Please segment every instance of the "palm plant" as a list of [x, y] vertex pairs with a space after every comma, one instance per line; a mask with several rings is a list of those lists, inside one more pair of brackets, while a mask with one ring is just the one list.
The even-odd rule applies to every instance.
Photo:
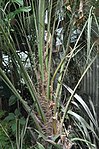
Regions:
[[[5, 82], [17, 99], [22, 105], [32, 119], [35, 124], [36, 133], [37, 133], [47, 142], [53, 144], [57, 149], [58, 147], [54, 141], [54, 137], [60, 137], [59, 144], [63, 143], [62, 144], [63, 148], [66, 148], [68, 143], [67, 137], [71, 146], [72, 146], [74, 141], [83, 142], [90, 148], [93, 148], [94, 146], [91, 141], [90, 136], [87, 134], [89, 129], [93, 135], [98, 141], [98, 137], [94, 131], [98, 131], [98, 127], [92, 114], [90, 110], [86, 104], [82, 99], [77, 96], [76, 98], [81, 105], [89, 116], [90, 121], [91, 125], [87, 122], [79, 115], [75, 112], [71, 110], [71, 106], [72, 102], [79, 108], [79, 106], [73, 101], [73, 97], [75, 97], [75, 93], [84, 76], [97, 56], [97, 52], [93, 54], [93, 50], [95, 46], [95, 41], [92, 45], [91, 40], [91, 33], [92, 17], [97, 20], [93, 14], [93, 9], [91, 8], [88, 18], [84, 19], [83, 9], [82, 7], [83, 3], [80, 1], [74, 0], [74, 5], [72, 5], [72, 1], [55, 0], [51, 1], [42, 0], [36, 1], [23, 2], [23, 0], [16, 0], [12, 1], [7, 1], [5, 6], [2, 1], [1, 10], [1, 19], [0, 26], [1, 42], [0, 42], [2, 50], [1, 53], [8, 56], [9, 67], [7, 73], [4, 68], [3, 57], [0, 63], [0, 71], [1, 79]], [[65, 86], [71, 94], [65, 105], [61, 103], [63, 92], [63, 84], [65, 76], [67, 76], [71, 61], [76, 59], [80, 54], [84, 48], [83, 46], [87, 48], [84, 66], [81, 70], [81, 76], [74, 85], [72, 93], [69, 87]], [[65, 127], [65, 122], [70, 115], [78, 120], [80, 123], [75, 120], [76, 127], [82, 134], [81, 138], [76, 137], [75, 132], [73, 137], [68, 139], [69, 134]], [[23, 141], [24, 136], [28, 128], [26, 119], [26, 124], [21, 134], [19, 129], [21, 125], [17, 123], [16, 139], [17, 145], [17, 149], [22, 147], [22, 141], [20, 144], [20, 140]], [[26, 98], [21, 95], [22, 92], [18, 85], [22, 83], [25, 84], [28, 88], [31, 99], [32, 104], [30, 106]], [[80, 28], [80, 32], [77, 38], [73, 40], [73, 44], [71, 44], [72, 40], [73, 31], [76, 27]], [[87, 27], [87, 43], [82, 45], [80, 40], [81, 40], [83, 34], [86, 30]], [[61, 27], [61, 36], [57, 34], [57, 30]], [[24, 61], [21, 58], [22, 51], [26, 57]], [[57, 37], [62, 44], [57, 46]], [[37, 143], [38, 148], [45, 148], [39, 143]], [[12, 73], [13, 68], [14, 70], [13, 75], [9, 75], [9, 71]], [[14, 9], [11, 13], [11, 6]], [[51, 140], [47, 138], [51, 135]], [[57, 58], [58, 54], [58, 61], [56, 64]], [[76, 19], [76, 12], [78, 17]], [[47, 33], [47, 36], [44, 34]], [[46, 136], [45, 138], [44, 133]]]

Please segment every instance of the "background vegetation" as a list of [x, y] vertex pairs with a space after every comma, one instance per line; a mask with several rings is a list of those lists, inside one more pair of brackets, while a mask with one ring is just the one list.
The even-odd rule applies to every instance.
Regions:
[[84, 77], [97, 57], [99, 50], [98, 43], [99, 39], [99, 26], [98, 21], [99, 1], [65, 0], [16, 0], [1, 0], [0, 3], [0, 109], [1, 107], [0, 116], [0, 146], [2, 149], [6, 148], [17, 149], [56, 149], [82, 149], [80, 148], [89, 149], [98, 149], [99, 145], [99, 124], [95, 107], [91, 100], [87, 98], [86, 102], [83, 97], [79, 96], [81, 89], [81, 84]]

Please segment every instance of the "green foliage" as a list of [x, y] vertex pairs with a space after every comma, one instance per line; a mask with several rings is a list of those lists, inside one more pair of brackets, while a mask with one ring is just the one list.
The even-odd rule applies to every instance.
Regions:
[[[1, 142], [1, 148], [5, 147], [9, 148], [15, 146], [16, 149], [22, 149], [31, 147], [35, 149], [45, 149], [46, 143], [49, 149], [53, 148], [57, 149], [63, 147], [61, 148], [65, 148], [68, 140], [71, 146], [74, 143], [81, 144], [83, 149], [84, 144], [90, 149], [96, 146], [95, 141], [99, 139], [97, 132], [99, 133], [99, 129], [96, 120], [96, 115], [94, 107], [91, 102], [93, 113], [88, 106], [79, 95], [75, 94], [76, 91], [81, 82], [93, 63], [97, 56], [95, 44], [91, 36], [92, 32], [92, 27], [93, 19], [95, 20], [95, 24], [97, 24], [97, 28], [99, 28], [98, 22], [94, 14], [93, 7], [91, 7], [88, 18], [86, 18], [83, 22], [84, 16], [79, 16], [81, 12], [78, 12], [79, 5], [80, 1], [74, 0], [73, 6], [70, 1], [64, 5], [62, 0], [47, 1], [43, 0], [29, 2], [28, 4], [24, 4], [24, 0], [13, 0], [5, 4], [7, 5], [0, 6], [1, 10], [1, 16], [0, 33], [2, 37], [1, 43], [2, 51], [1, 50], [2, 60], [0, 66], [0, 80], [1, 78], [13, 93], [9, 99], [9, 106], [12, 106], [16, 104], [21, 103], [27, 113], [27, 118], [25, 119], [23, 114], [22, 116], [19, 110], [19, 107], [12, 113], [9, 112], [5, 119], [1, 120], [0, 136]], [[69, 67], [72, 61], [74, 62], [76, 58], [80, 57], [83, 47], [87, 47], [86, 48], [83, 67], [80, 69], [81, 75], [73, 85], [73, 90], [68, 86], [64, 85], [65, 76], [68, 81], [70, 85], [72, 81], [68, 79], [68, 74], [72, 76], [68, 71], [70, 71]], [[75, 131], [71, 133], [65, 126], [65, 121], [68, 121], [69, 119], [71, 124], [74, 123], [76, 128], [78, 135]], [[28, 88], [29, 93], [31, 96], [31, 104], [29, 104], [28, 99], [26, 92], [22, 93], [23, 91], [21, 82]], [[67, 97], [65, 105], [63, 102], [63, 86], [68, 90], [71, 95]], [[80, 29], [80, 32], [76, 39], [72, 42], [73, 31], [78, 30], [76, 29]], [[62, 39], [57, 35], [57, 31], [59, 28], [60, 25], [62, 29], [61, 35], [62, 33]], [[85, 32], [87, 38], [84, 46], [82, 44], [82, 37]], [[85, 114], [89, 119], [89, 121], [85, 120], [81, 112], [82, 108]], [[26, 144], [25, 147], [25, 139], [26, 135], [28, 140], [30, 139], [30, 145]], [[7, 65], [5, 62], [3, 56], [7, 54], [8, 60]], [[56, 42], [57, 38], [61, 41], [61, 45], [57, 46]], [[30, 131], [32, 138], [28, 138], [28, 128]], [[90, 131], [94, 139], [93, 143], [90, 137], [89, 132]], [[32, 121], [31, 125], [29, 125], [29, 118], [31, 115]], [[53, 134], [51, 130], [49, 135], [49, 127], [53, 129]], [[11, 5], [12, 5], [15, 10], [11, 11]], [[47, 32], [47, 36], [45, 41], [45, 32]], [[25, 57], [25, 53], [26, 54], [25, 62], [22, 58]], [[76, 111], [72, 108], [76, 108], [80, 109]], [[32, 139], [36, 138], [34, 142], [32, 144]], [[26, 62], [28, 62], [29, 66], [26, 66]], [[76, 102], [72, 99], [76, 97]], [[50, 120], [52, 117], [52, 126]], [[45, 24], [46, 18], [47, 20], [47, 24]], [[51, 139], [48, 138], [50, 134]], [[77, 71], [75, 66], [75, 72]], [[12, 136], [14, 139], [12, 142]], [[64, 142], [62, 139], [64, 136]], [[24, 53], [21, 57], [22, 52]], [[3, 113], [1, 113], [2, 118]], [[16, 7], [18, 4], [18, 8]], [[82, 22], [80, 25], [80, 21]], [[10, 145], [9, 147], [6, 145]]]
[[[0, 147], [5, 149], [7, 147], [10, 149], [10, 148], [13, 149], [19, 148], [23, 149], [27, 148], [27, 145], [25, 145], [25, 141], [24, 137], [25, 133], [26, 129], [25, 131], [27, 124], [25, 124], [29, 121], [27, 120], [25, 120], [25, 118], [21, 116], [20, 112], [16, 109], [15, 111], [15, 115], [14, 113], [9, 113], [9, 115], [5, 117], [6, 118], [2, 121], [0, 121]], [[20, 137], [21, 135], [21, 139], [19, 144], [18, 140]], [[25, 137], [27, 140], [27, 136], [26, 138], [27, 134]], [[16, 138], [16, 143], [15, 141]], [[17, 132], [17, 136], [16, 134]], [[21, 141], [22, 139], [22, 143]]]
[[9, 140], [7, 136], [3, 134], [5, 133], [0, 130], [0, 139], [1, 137], [0, 142], [0, 148], [2, 149], [2, 148], [6, 149], [6, 147], [10, 149], [12, 148], [9, 142]]
[[29, 12], [31, 9], [30, 5], [29, 7], [21, 7], [18, 9], [12, 12], [11, 11], [8, 15], [7, 14], [5, 19], [3, 20], [7, 21], [5, 22], [10, 21], [15, 18], [15, 16], [22, 12]]
[[[8, 135], [9, 131], [9, 124], [3, 120], [2, 122], [0, 119], [0, 144], [0, 148], [4, 148], [5, 149], [6, 147], [10, 149], [13, 149], [13, 145], [11, 140], [10, 139]], [[5, 112], [4, 111], [0, 111], [0, 118], [1, 119], [5, 116]]]
[[9, 106], [14, 105], [16, 103], [17, 99], [15, 96], [16, 95], [12, 95], [9, 99]]
[[23, 0], [12, 0], [12, 2], [14, 2], [20, 5], [21, 6], [23, 6], [24, 2], [23, 4]]
[[41, 145], [38, 141], [37, 143], [37, 147], [34, 148], [37, 149], [45, 149], [42, 144]]

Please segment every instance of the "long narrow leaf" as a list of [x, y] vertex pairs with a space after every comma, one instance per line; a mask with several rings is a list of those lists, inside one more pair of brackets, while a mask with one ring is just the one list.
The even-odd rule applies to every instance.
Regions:
[[22, 75], [24, 79], [24, 80], [26, 83], [27, 87], [28, 87], [32, 97], [38, 108], [40, 116], [41, 116], [43, 121], [45, 121], [45, 116], [43, 111], [38, 100], [38, 97], [36, 93], [36, 90], [32, 82], [32, 81], [29, 76], [26, 70], [21, 61], [21, 60], [15, 50], [9, 39], [9, 38], [4, 31], [5, 30], [1, 27], [3, 26], [0, 26], [1, 29], [3, 34], [4, 34], [5, 37], [7, 42], [8, 42], [9, 46], [11, 50], [11, 51], [15, 57], [20, 67], [21, 73], [22, 71]]
[[[19, 99], [22, 104], [25, 108], [28, 113], [30, 113], [31, 110], [26, 101], [24, 101], [20, 95], [11, 82], [5, 74], [1, 68], [0, 69], [0, 76], [1, 78], [11, 90], [17, 98], [18, 99]], [[37, 120], [35, 118], [35, 114], [31, 112], [31, 116], [33, 119], [35, 123], [37, 128], [41, 131], [41, 129], [40, 125], [39, 125]]]
[[[65, 109], [61, 122], [61, 129], [62, 129], [63, 123], [67, 112], [70, 104], [74, 95], [77, 88], [81, 82], [88, 70], [93, 63], [97, 57], [97, 54], [92, 60], [83, 73], [77, 84], [74, 89], [73, 94], [72, 92], [71, 96], [68, 101], [66, 105]], [[96, 124], [95, 123], [95, 125], [96, 125]], [[61, 130], [61, 131], [62, 131], [63, 130]]]
[[[91, 112], [89, 108], [82, 98], [77, 94], [74, 94], [74, 96], [77, 100], [82, 106], [86, 112], [91, 121], [93, 122], [99, 132], [99, 129], [96, 123], [96, 121]], [[69, 87], [66, 85], [62, 85], [72, 94], [73, 94], [73, 90]]]

